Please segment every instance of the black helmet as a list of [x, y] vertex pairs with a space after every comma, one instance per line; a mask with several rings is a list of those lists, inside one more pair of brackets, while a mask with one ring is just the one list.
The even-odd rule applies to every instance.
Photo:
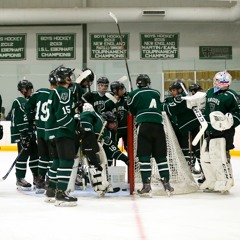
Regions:
[[56, 69], [54, 74], [55, 74], [56, 81], [60, 83], [66, 83], [66, 78], [70, 78], [73, 73], [74, 69], [63, 67], [65, 66], [61, 66]]
[[93, 72], [90, 68], [84, 68], [83, 70], [82, 68], [82, 72], [89, 70], [91, 71], [91, 74], [89, 75], [85, 78], [89, 83], [89, 85], [91, 85], [95, 78], [95, 76]]
[[123, 83], [119, 81], [115, 81], [110, 84], [110, 89], [113, 93], [117, 93], [120, 89], [125, 89], [125, 87]]
[[103, 119], [109, 123], [117, 122], [117, 118], [115, 114], [113, 112], [109, 111], [105, 112], [102, 114]]
[[33, 84], [27, 80], [24, 79], [24, 80], [19, 81], [18, 85], [17, 86], [18, 91], [22, 92], [25, 88], [25, 90], [33, 89]]
[[170, 91], [174, 89], [181, 90], [179, 89], [184, 90], [182, 89], [182, 85], [181, 85], [182, 83], [185, 88], [186, 88], [185, 84], [180, 80], [176, 80], [175, 83], [174, 81], [172, 85], [170, 85], [169, 90]]
[[51, 71], [49, 75], [49, 81], [51, 85], [56, 85], [57, 82], [55, 73], [55, 69]]
[[189, 85], [189, 90], [190, 92], [195, 91], [193, 92], [202, 91], [202, 87], [198, 84], [193, 84]]
[[138, 88], [146, 87], [147, 85], [151, 83], [149, 76], [146, 74], [141, 74], [137, 77], [136, 82], [136, 84]]
[[109, 81], [108, 78], [104, 77], [100, 77], [97, 81], [97, 84], [102, 84], [109, 85]]

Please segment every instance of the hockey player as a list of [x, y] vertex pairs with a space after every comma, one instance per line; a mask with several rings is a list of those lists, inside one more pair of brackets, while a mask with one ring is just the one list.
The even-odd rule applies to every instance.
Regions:
[[228, 191], [234, 185], [229, 150], [234, 149], [233, 141], [236, 127], [240, 124], [240, 103], [239, 96], [233, 90], [229, 89], [232, 79], [231, 75], [226, 70], [215, 74], [213, 81], [214, 87], [208, 90], [206, 100], [205, 117], [209, 125], [206, 132], [206, 136], [201, 149], [201, 159], [202, 167], [206, 180], [200, 185], [200, 189], [206, 190], [205, 189], [223, 192]]
[[47, 139], [51, 141], [53, 145], [52, 149], [55, 149], [53, 163], [48, 173], [49, 179], [49, 185], [46, 192], [47, 197], [45, 201], [51, 202], [55, 202], [55, 206], [77, 206], [77, 198], [70, 196], [68, 192], [66, 192], [71, 177], [75, 178], [77, 176], [72, 176], [72, 172], [75, 154], [75, 143], [74, 145], [75, 133], [74, 108], [72, 91], [68, 89], [71, 82], [72, 69], [61, 66], [55, 72], [55, 77], [58, 85], [50, 94], [48, 101], [48, 106], [47, 111], [49, 111], [49, 117], [46, 122], [45, 126]]
[[49, 75], [50, 88], [41, 88], [36, 91], [29, 99], [25, 106], [25, 111], [29, 121], [35, 121], [37, 132], [38, 151], [39, 157], [38, 174], [38, 178], [36, 184], [36, 193], [45, 193], [45, 188], [46, 174], [52, 163], [50, 147], [52, 146], [49, 140], [47, 142], [45, 139], [45, 123], [49, 116], [49, 113], [47, 107], [47, 103], [51, 92], [56, 86], [55, 70], [53, 70]]
[[105, 129], [105, 130], [103, 133], [103, 139], [104, 139], [103, 143], [103, 147], [107, 157], [108, 161], [108, 166], [111, 166], [114, 158], [115, 161], [116, 160], [122, 160], [128, 167], [129, 163], [129, 160], [127, 156], [123, 153], [122, 153], [118, 147], [118, 141], [116, 137], [118, 127], [118, 123], [117, 118], [113, 112], [109, 111], [106, 112], [102, 114], [103, 118], [107, 123]]
[[[186, 86], [185, 85], [181, 80], [177, 80], [170, 86], [170, 90], [172, 94], [173, 98], [169, 102], [165, 101], [163, 104], [163, 110], [167, 113], [170, 118], [171, 119], [175, 121], [174, 127], [177, 138], [178, 138], [179, 144], [181, 147], [186, 160], [191, 170], [191, 171], [195, 171], [193, 163], [194, 164], [191, 160], [190, 156], [189, 135], [189, 131], [199, 131], [199, 127], [200, 125], [199, 121], [192, 110], [187, 107], [187, 103], [186, 102], [182, 97], [186, 96], [186, 94], [182, 88]], [[199, 158], [200, 158], [200, 151], [195, 150], [194, 154]]]
[[101, 113], [105, 111], [105, 103], [108, 99], [105, 95], [105, 94], [108, 90], [109, 85], [109, 81], [108, 78], [104, 77], [100, 77], [97, 81], [97, 86], [98, 90], [97, 91], [89, 92], [85, 93], [82, 97], [83, 101], [89, 103], [93, 106], [95, 111], [99, 114], [103, 114]]
[[27, 100], [31, 95], [33, 91], [33, 87], [32, 83], [27, 80], [22, 80], [18, 82], [17, 88], [20, 93], [20, 96], [14, 100], [11, 110], [11, 142], [17, 144], [19, 154], [23, 148], [24, 149], [17, 162], [16, 163], [16, 176], [17, 180], [16, 184], [18, 189], [23, 190], [31, 190], [31, 184], [25, 180], [27, 165], [28, 157], [29, 159], [29, 166], [33, 175], [33, 182], [35, 186], [38, 175], [38, 152], [36, 140], [36, 136], [34, 130], [33, 122], [29, 122], [24, 111]]
[[160, 106], [161, 105], [160, 98], [160, 92], [151, 88], [150, 87], [150, 79], [148, 75], [144, 74], [140, 74], [136, 80], [137, 89], [129, 93], [128, 98], [128, 103], [129, 109], [132, 115], [136, 116], [136, 121], [138, 126], [137, 143], [137, 155], [139, 159], [140, 169], [141, 176], [143, 184], [143, 188], [140, 190], [138, 190], [138, 194], [142, 196], [146, 195], [151, 196], [151, 174], [152, 170], [150, 161], [151, 157], [154, 157], [156, 161], [161, 180], [165, 189], [169, 193], [175, 190], [169, 184], [169, 170], [166, 156], [167, 154], [166, 138], [162, 122], [162, 116]]
[[[122, 138], [125, 150], [127, 150], [127, 117], [128, 111], [127, 100], [127, 96], [126, 89], [123, 83], [119, 81], [115, 81], [110, 84], [110, 89], [113, 95], [114, 99], [110, 99], [105, 102], [105, 110], [108, 111], [112, 111], [117, 117], [117, 124], [118, 122], [117, 129], [117, 136], [116, 140], [118, 143], [120, 138], [121, 139]], [[105, 95], [108, 96], [110, 95]]]
[[102, 141], [106, 123], [103, 123], [103, 120], [101, 116], [95, 112], [93, 106], [86, 102], [83, 106], [83, 111], [80, 115], [79, 134], [82, 142], [81, 147], [83, 153], [87, 158], [87, 162], [90, 182], [95, 192], [97, 192], [100, 196], [104, 196], [106, 192], [115, 192], [121, 189], [113, 189], [111, 185], [108, 181], [107, 170], [107, 158], [100, 142]]

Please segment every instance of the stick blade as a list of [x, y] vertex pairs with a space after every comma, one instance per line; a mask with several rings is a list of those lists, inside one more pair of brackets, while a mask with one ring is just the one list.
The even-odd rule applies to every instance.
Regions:
[[80, 76], [76, 79], [76, 83], [80, 84], [82, 80], [89, 76], [91, 73], [91, 71], [89, 70], [85, 70], [87, 71], [82, 72], [82, 74], [80, 74]]
[[117, 81], [122, 82], [124, 82], [128, 79], [127, 76], [123, 76]]
[[206, 121], [201, 124], [201, 129], [200, 130], [193, 140], [192, 143], [193, 146], [196, 146], [199, 141], [203, 135], [208, 126], [208, 124]]
[[109, 92], [106, 92], [105, 95], [108, 99], [112, 100], [115, 104], [117, 103], [117, 99], [115, 97], [114, 99], [114, 95], [113, 97]]
[[111, 12], [109, 12], [109, 16], [113, 18], [116, 23], [117, 25], [118, 23], [118, 21], [116, 16]]

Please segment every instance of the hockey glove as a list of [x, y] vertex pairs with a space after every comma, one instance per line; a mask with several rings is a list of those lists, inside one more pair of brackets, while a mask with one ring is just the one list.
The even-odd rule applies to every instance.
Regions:
[[234, 122], [233, 117], [231, 113], [226, 113], [225, 116], [222, 112], [218, 111], [213, 111], [215, 112], [210, 113], [210, 121], [213, 128], [219, 131], [223, 131], [231, 128], [232, 127]]
[[30, 134], [27, 132], [23, 132], [22, 134], [21, 132], [20, 139], [20, 143], [23, 149], [26, 150], [27, 150], [30, 145], [31, 139], [32, 138]]
[[186, 100], [187, 108], [192, 109], [194, 107], [196, 107], [201, 110], [201, 109], [205, 108], [206, 100], [206, 93], [204, 92], [198, 92], [194, 95], [190, 96], [180, 97], [185, 100]]

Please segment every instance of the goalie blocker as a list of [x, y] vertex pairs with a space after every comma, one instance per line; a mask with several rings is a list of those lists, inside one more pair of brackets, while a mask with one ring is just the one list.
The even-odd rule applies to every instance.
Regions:
[[232, 167], [230, 161], [230, 157], [228, 151], [226, 151], [226, 142], [225, 138], [217, 138], [213, 139], [210, 139], [209, 144], [205, 138], [201, 150], [201, 165], [206, 179], [200, 186], [200, 190], [205, 190], [225, 192], [229, 190], [234, 186], [234, 182], [232, 172]]

